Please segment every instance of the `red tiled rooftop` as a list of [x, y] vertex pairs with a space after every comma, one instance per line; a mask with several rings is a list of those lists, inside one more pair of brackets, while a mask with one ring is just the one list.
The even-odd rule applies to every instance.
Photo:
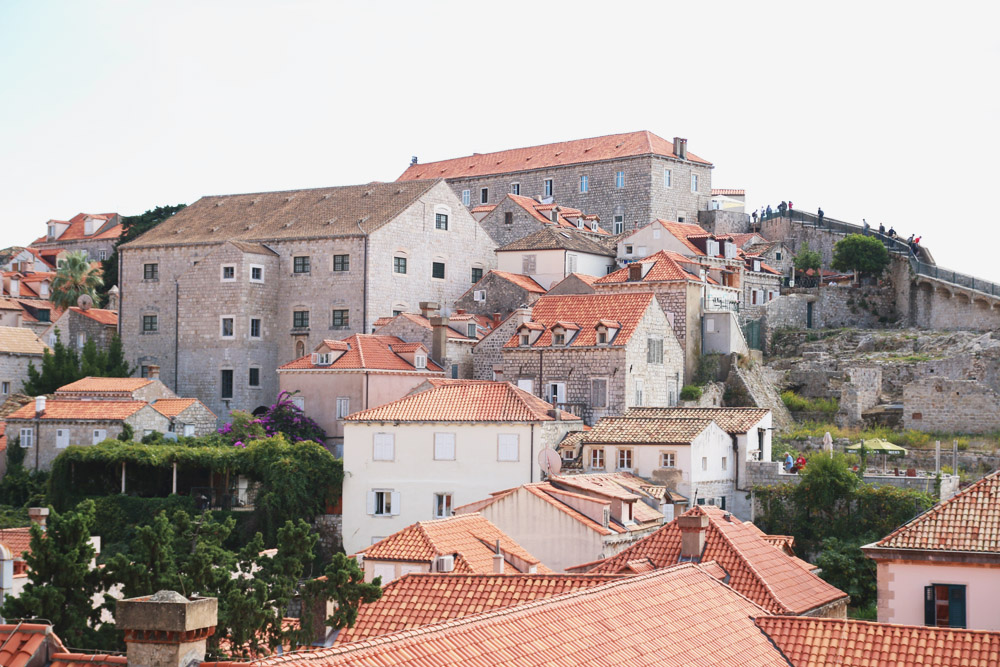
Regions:
[[47, 235], [35, 240], [32, 245], [43, 243], [60, 243], [68, 241], [87, 239], [114, 239], [120, 237], [123, 229], [121, 223], [103, 230], [107, 222], [116, 214], [88, 214], [95, 219], [94, 233], [90, 235], [85, 234], [85, 219], [89, 215], [84, 213], [79, 213], [68, 221], [50, 221], [70, 225], [57, 239], [49, 241]]
[[312, 353], [278, 367], [287, 370], [306, 370], [310, 369], [339, 371], [346, 370], [357, 370], [398, 371], [429, 374], [441, 374], [444, 370], [428, 358], [426, 368], [418, 369], [398, 353], [412, 352], [415, 344], [406, 342], [395, 336], [372, 334], [355, 334], [340, 341], [324, 341], [323, 345], [330, 350], [344, 350], [344, 353], [329, 365], [320, 365], [312, 362]]
[[84, 392], [103, 393], [112, 392], [133, 392], [150, 384], [153, 380], [146, 378], [125, 378], [103, 377], [87, 377], [58, 388], [55, 393]]
[[44, 413], [37, 415], [35, 409], [35, 402], [26, 405], [7, 417], [8, 421], [34, 419], [39, 418], [43, 420], [59, 420], [118, 421], [127, 418], [149, 404], [143, 401], [85, 400], [57, 399], [51, 399], [47, 401]]
[[0, 542], [8, 547], [15, 559], [20, 559], [24, 553], [30, 552], [30, 527], [16, 527], [10, 528], [0, 529]]
[[737, 407], [674, 408], [634, 407], [626, 411], [624, 417], [629, 418], [664, 419], [710, 419], [716, 422], [722, 429], [731, 434], [745, 433], [766, 418], [770, 411], [765, 408]]
[[123, 667], [127, 665], [128, 661], [126, 655], [95, 654], [73, 653], [56, 653], [52, 655], [52, 661], [49, 667]]
[[4, 667], [25, 667], [32, 665], [44, 664], [46, 653], [46, 642], [52, 648], [65, 652], [65, 648], [54, 634], [50, 625], [26, 623], [0, 625], [0, 664]]
[[544, 294], [546, 290], [533, 279], [529, 276], [496, 270], [491, 270], [490, 272], [530, 292]]
[[745, 196], [745, 189], [735, 189], [713, 188], [711, 191], [712, 196]]
[[[621, 347], [627, 344], [636, 328], [655, 297], [650, 293], [624, 294], [547, 295], [540, 297], [532, 306], [531, 321], [547, 327], [531, 347], [549, 347], [552, 343], [551, 326], [560, 321], [570, 321], [580, 325], [580, 330], [567, 347], [597, 346], [596, 324], [605, 319], [620, 322], [622, 326], [608, 345], [612, 347]], [[519, 336], [515, 333], [504, 347], [519, 347]]]
[[198, 399], [190, 398], [168, 398], [166, 399], [158, 399], [151, 404], [153, 408], [165, 416], [169, 418], [175, 417], [188, 408], [198, 402]]
[[118, 312], [110, 310], [91, 308], [84, 310], [73, 305], [70, 310], [103, 324], [111, 326], [117, 326], [118, 322]]

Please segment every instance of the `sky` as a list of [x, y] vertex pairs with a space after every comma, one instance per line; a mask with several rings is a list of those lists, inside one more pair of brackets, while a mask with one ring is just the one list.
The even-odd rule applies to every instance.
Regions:
[[789, 199], [801, 210], [823, 209], [828, 217], [920, 234], [940, 265], [1000, 282], [995, 240], [1000, 216], [991, 197], [1000, 182], [1000, 38], [995, 30], [1000, 6], [985, 2], [654, 2], [432, 2], [92, 1], [0, 0], [0, 247], [23, 245], [44, 234], [47, 219], [67, 219], [78, 212], [136, 214], [159, 205], [190, 203], [204, 195], [280, 190], [395, 180], [415, 155], [423, 162], [518, 147], [639, 130], [687, 138], [690, 151], [714, 163], [713, 188], [746, 188], [748, 209]]

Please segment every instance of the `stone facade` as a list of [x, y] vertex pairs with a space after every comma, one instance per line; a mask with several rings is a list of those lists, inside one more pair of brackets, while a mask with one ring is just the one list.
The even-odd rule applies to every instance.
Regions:
[[194, 430], [189, 434], [195, 437], [201, 437], [215, 433], [217, 422], [216, 416], [203, 404], [199, 400], [195, 402], [170, 419], [168, 430], [182, 436], [188, 435], [189, 431]]
[[[775, 461], [747, 462], [747, 481], [752, 486], [768, 486], [784, 484], [797, 484], [801, 481], [802, 477], [796, 474], [784, 473], [781, 462]], [[937, 482], [935, 477], [926, 475], [913, 477], [888, 475], [864, 475], [863, 482], [878, 486], [883, 485], [916, 490], [934, 495]], [[941, 475], [939, 499], [945, 500], [955, 495], [958, 491], [959, 475]]]
[[724, 210], [699, 210], [697, 223], [708, 232], [714, 234], [747, 233], [750, 229], [750, 216], [740, 211]]
[[28, 364], [33, 364], [37, 370], [41, 371], [42, 354], [26, 354], [6, 352], [0, 352], [0, 403], [10, 395], [22, 391], [23, 384], [27, 379]]
[[741, 296], [740, 313], [742, 318], [751, 319], [757, 319], [763, 314], [765, 305], [777, 298], [780, 292], [782, 279], [780, 275], [771, 274], [763, 271], [759, 272], [744, 270], [742, 274], [741, 287]]
[[895, 292], [891, 287], [856, 287], [838, 285], [812, 288], [796, 288], [785, 290], [780, 296], [766, 304], [761, 313], [763, 330], [768, 338], [776, 329], [827, 328], [849, 327], [854, 328], [875, 328], [896, 321]]
[[990, 387], [973, 380], [948, 380], [941, 378], [930, 378], [908, 384], [903, 390], [903, 428], [924, 431], [936, 431], [956, 433], [985, 433], [997, 430], [1000, 424], [1000, 395]]
[[[82, 213], [75, 216], [69, 221], [50, 221], [49, 224], [56, 223], [58, 236], [43, 236], [29, 246], [36, 250], [56, 249], [68, 252], [83, 252], [92, 260], [104, 260], [113, 254], [119, 237], [121, 224], [119, 215], [115, 213], [103, 215], [99, 218], [94, 218], [89, 229], [91, 233], [87, 235], [88, 228], [86, 220], [90, 216]], [[66, 238], [61, 235], [68, 225], [78, 227], [80, 234], [73, 233], [73, 238]]]
[[[544, 291], [539, 285], [536, 290], [530, 290], [521, 285], [511, 281], [494, 271], [490, 271], [477, 283], [455, 302], [456, 309], [461, 309], [467, 312], [491, 317], [498, 313], [501, 317], [505, 317], [518, 308], [532, 304]], [[538, 284], [526, 276], [522, 277], [527, 281]]]
[[[395, 336], [406, 342], [421, 343], [430, 351], [430, 358], [444, 369], [446, 378], [467, 379], [473, 378], [473, 351], [476, 341], [465, 337], [456, 337], [452, 334], [439, 336], [439, 347], [435, 347], [435, 334], [434, 325], [428, 328], [411, 319], [404, 317], [397, 317], [377, 329], [376, 334]], [[446, 317], [443, 325], [447, 330], [449, 322]], [[443, 352], [440, 351], [440, 340], [444, 341]], [[436, 317], [428, 311], [424, 311], [432, 318]]]
[[546, 294], [551, 295], [580, 294], [590, 294], [596, 292], [593, 285], [594, 277], [590, 276], [581, 276], [581, 274], [573, 273], [551, 287]]
[[[109, 318], [103, 322], [84, 314], [78, 307], [71, 307], [64, 311], [62, 315], [50, 326], [41, 338], [46, 341], [58, 330], [61, 341], [64, 345], [80, 354], [87, 341], [94, 341], [98, 351], [107, 350], [110, 346], [112, 338], [117, 334], [117, 314], [106, 310], [96, 309], [101, 315], [108, 314]], [[114, 318], [114, 324], [110, 323], [110, 316]]]
[[836, 419], [838, 425], [845, 427], [855, 427], [863, 424], [863, 413], [878, 404], [880, 399], [882, 386], [882, 369], [878, 367], [864, 368], [860, 367], [846, 369], [846, 381], [841, 389], [840, 404], [839, 412]]
[[517, 327], [530, 318], [531, 313], [530, 309], [524, 308], [516, 310], [507, 318], [481, 339], [473, 349], [473, 379], [480, 380], [500, 380], [513, 381], [508, 378], [502, 376], [504, 363], [502, 350], [504, 346], [516, 332]]

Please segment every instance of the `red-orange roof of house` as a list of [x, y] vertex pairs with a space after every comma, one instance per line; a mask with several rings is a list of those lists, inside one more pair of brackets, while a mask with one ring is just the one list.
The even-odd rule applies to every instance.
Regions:
[[[547, 421], [556, 419], [550, 414], [553, 406], [543, 400], [507, 382], [471, 380], [441, 380], [429, 380], [431, 388], [380, 406], [356, 413], [346, 418], [350, 421], [465, 422], [497, 422], [501, 423]], [[563, 420], [580, 420], [576, 416], [564, 411], [560, 414]]]
[[[169, 418], [175, 417], [196, 403], [199, 403], [198, 399], [192, 398], [165, 398], [157, 400], [151, 404], [153, 408], [165, 416]], [[205, 409], [214, 415], [205, 405]]]
[[571, 591], [595, 586], [620, 578], [615, 575], [532, 574], [471, 574], [416, 573], [406, 575], [386, 585], [378, 602], [360, 605], [356, 625], [341, 630], [336, 639], [336, 644], [344, 644], [450, 620], [548, 598]]
[[[571, 321], [580, 325], [580, 331], [573, 338], [567, 347], [597, 346], [596, 324], [601, 320], [606, 319], [620, 322], [622, 326], [608, 344], [612, 347], [621, 347], [627, 344], [636, 328], [653, 301], [654, 296], [651, 292], [630, 294], [612, 294], [552, 295], [541, 296], [532, 306], [531, 321], [546, 327], [531, 347], [547, 347], [552, 345], [551, 327], [558, 321]], [[515, 332], [504, 347], [519, 347], [519, 336]]]
[[711, 192], [712, 196], [745, 196], [745, 189], [733, 189], [713, 188]]
[[546, 290], [533, 279], [529, 276], [525, 275], [496, 270], [490, 270], [491, 273], [512, 283], [530, 292], [535, 293], [544, 294]]
[[84, 310], [75, 306], [73, 306], [69, 309], [102, 324], [112, 326], [117, 326], [118, 322], [118, 315], [117, 311], [91, 308]]
[[142, 401], [86, 400], [56, 399], [51, 399], [46, 402], [45, 411], [41, 414], [37, 414], [35, 401], [26, 405], [7, 417], [8, 421], [15, 420], [39, 419], [46, 420], [85, 420], [116, 421], [125, 419], [150, 404]]
[[25, 667], [29, 665], [44, 664], [46, 649], [45, 644], [60, 651], [65, 651], [65, 648], [57, 637], [52, 633], [52, 626], [45, 624], [19, 623], [15, 624], [0, 625], [0, 664], [4, 667]]
[[55, 393], [72, 392], [91, 392], [96, 393], [119, 392], [133, 392], [150, 384], [154, 380], [147, 378], [132, 378], [98, 377], [89, 376], [58, 388]]
[[[115, 225], [101, 231], [108, 221], [117, 214], [91, 214], [79, 213], [67, 221], [59, 221], [55, 220], [49, 221], [70, 225], [57, 239], [49, 241], [47, 235], [41, 237], [35, 240], [31, 245], [48, 242], [59, 243], [66, 241], [86, 239], [111, 239], [120, 237], [123, 229], [121, 224]], [[90, 235], [85, 234], [85, 219], [88, 217], [95, 219], [98, 223], [95, 228], [95, 232]]]
[[[390, 319], [390, 322], [398, 318], [403, 318], [421, 327], [430, 330], [434, 329], [429, 319], [419, 314], [405, 312]], [[449, 326], [446, 332], [448, 339], [473, 340]]]
[[846, 619], [766, 616], [757, 618], [756, 622], [795, 667], [823, 667], [830, 665], [849, 667], [920, 667], [932, 665], [939, 667], [1000, 667], [1000, 632], [981, 631], [938, 627], [910, 626]]
[[11, 528], [0, 529], [0, 542], [9, 548], [14, 558], [18, 559], [22, 558], [24, 553], [30, 552], [30, 527], [17, 527]]
[[96, 654], [72, 653], [56, 653], [51, 656], [51, 662], [49, 667], [122, 667], [127, 665], [128, 661], [126, 655]]
[[634, 263], [635, 264], [645, 264], [652, 263], [652, 265], [638, 281], [630, 279], [630, 268], [633, 264], [628, 265], [609, 274], [598, 278], [593, 282], [596, 284], [611, 284], [633, 282], [654, 282], [700, 280], [700, 276], [696, 270], [685, 270], [685, 266], [692, 266], [691, 260], [678, 253], [670, 251], [660, 251]]
[[[469, 156], [422, 164], [412, 164], [397, 180], [403, 181], [433, 178], [465, 178], [587, 163], [645, 155], [657, 155], [679, 159], [674, 153], [674, 144], [648, 131], [634, 132], [527, 147]], [[710, 163], [688, 151], [687, 161], [709, 165]]]
[[333, 350], [347, 349], [333, 363], [326, 365], [314, 364], [311, 353], [279, 367], [279, 369], [293, 370], [310, 369], [339, 371], [352, 370], [400, 371], [417, 373], [436, 374], [443, 374], [443, 369], [428, 358], [425, 369], [417, 369], [398, 353], [413, 351], [414, 345], [394, 336], [371, 334], [355, 334], [340, 341], [324, 341], [325, 346]]

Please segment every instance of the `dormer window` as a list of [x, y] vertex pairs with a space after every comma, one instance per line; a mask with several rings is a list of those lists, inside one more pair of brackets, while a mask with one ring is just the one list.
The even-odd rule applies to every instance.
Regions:
[[414, 367], [418, 369], [426, 369], [427, 357], [424, 355], [417, 354], [419, 355], [415, 355], [414, 362]]
[[477, 337], [477, 325], [473, 323], [467, 324], [467, 337], [474, 339]]
[[706, 241], [706, 254], [713, 257], [719, 255], [719, 242], [710, 239]]
[[633, 263], [628, 266], [629, 270], [629, 281], [641, 281], [643, 276], [642, 264], [637, 263]]
[[527, 332], [519, 335], [520, 341], [520, 346], [528, 346], [530, 343], [530, 336]]
[[608, 340], [608, 335], [606, 331], [598, 331], [596, 338], [598, 344], [607, 344]]
[[56, 226], [54, 225], [48, 225], [47, 237], [51, 240], [55, 238], [56, 234]]
[[565, 345], [566, 338], [565, 333], [553, 333], [553, 345], [560, 346]]
[[760, 260], [753, 260], [753, 271], [758, 272], [761, 270], [761, 264]]
[[328, 366], [332, 364], [332, 354], [328, 352], [324, 353], [313, 353], [313, 361], [314, 365], [321, 366]]

